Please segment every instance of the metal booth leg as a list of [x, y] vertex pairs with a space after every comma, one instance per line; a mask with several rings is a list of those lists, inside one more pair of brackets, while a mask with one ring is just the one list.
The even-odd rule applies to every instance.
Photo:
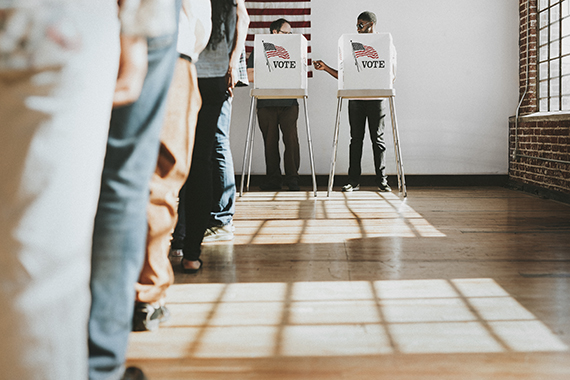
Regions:
[[243, 160], [242, 167], [241, 179], [239, 196], [241, 197], [243, 194], [244, 182], [246, 170], [246, 164], [249, 156], [250, 144], [250, 137], [252, 133], [253, 119], [254, 115], [255, 103], [255, 97], [252, 96], [250, 103], [250, 112], [247, 132], [246, 133], [246, 139], [245, 143]]
[[401, 153], [401, 149], [399, 141], [399, 133], [397, 125], [396, 109], [394, 96], [389, 97], [390, 104], [390, 108], [392, 127], [393, 136], [397, 170], [398, 178], [398, 188], [401, 193], [403, 193], [404, 197], [407, 197], [407, 191], [406, 187], [402, 156]]
[[315, 171], [313, 149], [311, 136], [309, 124], [309, 120], [307, 102], [307, 96], [303, 97], [303, 101], [305, 113], [305, 119], [307, 136], [309, 152], [309, 155], [311, 170], [313, 187], [314, 197], [317, 197], [317, 188]]
[[333, 187], [334, 179], [335, 168], [337, 155], [337, 150], [339, 133], [340, 123], [340, 118], [342, 107], [342, 97], [338, 97], [337, 105], [337, 109], [335, 123], [335, 127], [334, 131], [332, 152], [331, 163], [329, 177], [327, 192], [327, 197], [329, 197]]
[[[250, 186], [251, 172], [253, 155], [254, 145], [255, 134], [257, 117], [256, 113], [254, 111], [253, 116], [252, 129], [250, 137], [250, 142], [249, 146], [250, 146], [248, 162], [247, 177], [246, 186], [246, 190], [249, 191], [250, 190]], [[257, 97], [256, 100], [257, 102]]]

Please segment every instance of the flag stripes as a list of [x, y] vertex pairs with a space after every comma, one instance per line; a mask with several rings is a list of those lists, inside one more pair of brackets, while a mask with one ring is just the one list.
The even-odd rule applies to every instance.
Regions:
[[[304, 35], [308, 42], [308, 52], [310, 55], [311, 49], [310, 43], [311, 39], [311, 23], [310, 19], [311, 9], [311, 0], [245, 0], [245, 4], [250, 18], [250, 23], [248, 33], [246, 40], [246, 50], [249, 55], [253, 49], [253, 43], [255, 34], [268, 34], [270, 25], [275, 19], [284, 18], [290, 22], [293, 34], [300, 34]], [[308, 56], [308, 62], [309, 68], [312, 63]], [[309, 71], [309, 77], [312, 77], [312, 71]]]
[[274, 0], [270, 1], [266, 0], [245, 0], [247, 4], [248, 3], [253, 3], [251, 4], [258, 3], [273, 3], [284, 4], [291, 3], [289, 4], [300, 3], [310, 3], [310, 0]]
[[310, 9], [295, 9], [281, 8], [269, 9], [259, 8], [261, 9], [255, 8], [249, 8], [248, 13], [250, 16], [255, 15], [276, 15], [280, 16], [287, 12], [290, 15], [310, 15]]

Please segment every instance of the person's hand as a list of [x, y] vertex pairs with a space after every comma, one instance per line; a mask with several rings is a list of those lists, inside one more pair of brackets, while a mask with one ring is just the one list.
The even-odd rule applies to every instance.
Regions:
[[232, 67], [230, 66], [226, 75], [226, 80], [227, 90], [229, 94], [230, 97], [233, 97], [233, 89], [234, 89], [239, 77], [238, 72], [238, 68], [236, 67]]
[[323, 61], [319, 60], [315, 60], [314, 62], [313, 60], [313, 65], [316, 70], [325, 70], [326, 65]]
[[142, 37], [128, 36], [121, 36], [121, 50], [118, 75], [113, 102], [113, 107], [125, 106], [134, 102], [138, 99], [141, 93], [147, 71], [148, 62], [146, 38]]

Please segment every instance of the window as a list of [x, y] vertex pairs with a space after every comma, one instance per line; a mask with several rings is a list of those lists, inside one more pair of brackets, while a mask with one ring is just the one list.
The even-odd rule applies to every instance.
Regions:
[[538, 63], [539, 94], [538, 98], [539, 104], [539, 111], [544, 112], [570, 111], [570, 0], [539, 0], [538, 11], [539, 42]]

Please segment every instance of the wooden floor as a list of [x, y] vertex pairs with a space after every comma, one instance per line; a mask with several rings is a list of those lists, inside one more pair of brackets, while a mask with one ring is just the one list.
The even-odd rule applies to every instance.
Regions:
[[402, 379], [570, 379], [570, 206], [500, 187], [478, 188], [409, 188], [407, 199], [393, 193], [366, 191], [350, 193], [333, 192], [329, 199], [323, 191], [314, 199], [312, 192], [250, 192], [238, 199], [234, 221], [236, 237], [233, 242], [206, 243], [203, 252], [204, 270], [196, 275], [182, 274], [173, 260], [177, 283], [169, 290], [168, 305], [174, 316], [156, 332], [131, 333], [127, 364], [141, 366], [152, 380], [171, 379], [241, 380]]

